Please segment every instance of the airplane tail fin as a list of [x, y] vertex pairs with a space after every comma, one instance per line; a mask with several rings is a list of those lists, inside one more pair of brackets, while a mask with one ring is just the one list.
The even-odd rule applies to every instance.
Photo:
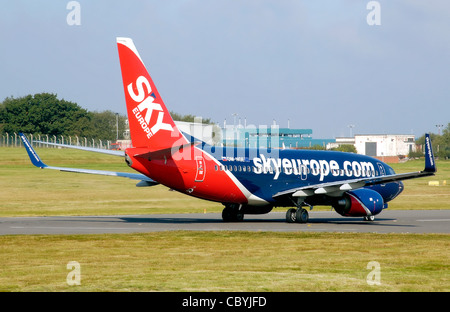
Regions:
[[140, 147], [149, 148], [150, 151], [165, 149], [178, 145], [186, 144], [187, 142], [175, 124], [145, 66], [131, 38], [117, 37], [117, 43], [119, 56], [123, 82], [131, 139], [133, 147]]

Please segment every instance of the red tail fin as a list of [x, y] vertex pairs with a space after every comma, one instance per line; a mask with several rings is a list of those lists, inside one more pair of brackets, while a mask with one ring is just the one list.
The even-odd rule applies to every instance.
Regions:
[[185, 144], [186, 141], [176, 126], [144, 65], [132, 40], [128, 38], [117, 38], [117, 42], [123, 81], [131, 138], [133, 147], [147, 147], [152, 151], [169, 148], [175, 145]]

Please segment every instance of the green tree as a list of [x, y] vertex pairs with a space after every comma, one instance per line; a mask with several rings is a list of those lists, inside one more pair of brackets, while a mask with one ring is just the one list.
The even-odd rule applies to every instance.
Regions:
[[[125, 126], [126, 116], [120, 115], [108, 110], [101, 112], [90, 112], [77, 104], [63, 99], [58, 99], [56, 94], [46, 93], [33, 94], [17, 98], [11, 97], [6, 98], [0, 105], [0, 133], [17, 133], [22, 132], [36, 134], [46, 134], [52, 136], [74, 136], [114, 141], [117, 137], [122, 140], [125, 130]], [[173, 119], [181, 121], [193, 122], [195, 116], [191, 115], [182, 115], [171, 112]], [[209, 118], [201, 120], [206, 124], [213, 124]]]
[[[443, 130], [443, 134], [441, 135], [430, 133], [430, 137], [432, 144], [433, 151], [436, 157], [441, 158], [450, 158], [450, 123], [448, 123], [447, 127]], [[416, 140], [416, 144], [420, 146], [424, 146], [425, 142], [425, 134]], [[418, 151], [417, 153], [412, 153], [408, 156], [412, 157], [416, 157], [419, 155], [423, 156], [423, 148], [422, 151]]]
[[443, 131], [442, 137], [440, 142], [441, 144], [440, 148], [438, 149], [443, 153], [443, 157], [449, 158], [450, 156], [450, 123], [448, 123], [446, 128]]
[[333, 148], [330, 150], [337, 151], [346, 152], [357, 153], [356, 147], [352, 144], [345, 144], [341, 145], [339, 147]]
[[57, 99], [57, 94], [41, 93], [40, 94], [30, 95], [18, 98], [9, 97], [4, 100], [0, 107], [0, 122], [2, 125], [2, 131], [10, 133], [16, 132], [35, 133], [39, 133], [51, 135], [71, 135], [80, 134], [83, 130], [83, 126], [80, 130], [81, 123], [77, 125], [80, 120], [87, 122], [91, 120], [89, 112], [72, 102]]
[[67, 101], [63, 99], [58, 99], [56, 94], [43, 93], [16, 98], [8, 97], [0, 104], [0, 133], [16, 133], [20, 132], [38, 134], [36, 133], [60, 136], [75, 136], [100, 139], [105, 140], [115, 140], [118, 132], [119, 139], [123, 138], [123, 134], [125, 130], [125, 116], [119, 115], [111, 111], [95, 112], [90, 112], [75, 103]]
[[99, 112], [91, 112], [91, 126], [88, 131], [87, 130], [83, 136], [95, 138], [101, 138], [101, 139], [114, 141], [116, 138], [123, 139], [123, 134], [125, 131], [125, 123], [126, 117], [122, 115], [117, 114], [109, 110], [105, 111]]

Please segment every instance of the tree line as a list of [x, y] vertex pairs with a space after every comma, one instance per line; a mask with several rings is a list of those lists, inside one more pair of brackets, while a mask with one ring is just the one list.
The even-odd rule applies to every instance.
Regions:
[[[58, 99], [57, 94], [47, 93], [41, 93], [15, 98], [10, 96], [0, 103], [0, 134], [21, 132], [33, 134], [44, 134], [52, 136], [74, 136], [114, 141], [118, 134], [118, 139], [124, 139], [125, 130], [127, 129], [126, 122], [127, 117], [108, 110], [100, 112], [91, 112], [81, 107], [77, 104], [63, 99]], [[442, 132], [442, 135], [430, 133], [435, 155], [440, 158], [450, 158], [450, 122]], [[181, 115], [174, 112], [170, 112], [174, 120], [182, 121], [193, 122], [195, 116], [191, 115]], [[423, 146], [425, 141], [425, 134], [416, 140], [416, 144]], [[409, 155], [411, 157], [419, 157], [423, 155], [423, 151], [418, 151]], [[212, 124], [211, 119], [203, 119], [202, 122], [208, 124]], [[351, 152], [356, 152], [353, 146], [353, 150], [344, 150]]]
[[[127, 128], [126, 123], [127, 117], [108, 110], [100, 112], [91, 112], [81, 107], [77, 104], [63, 99], [58, 99], [57, 94], [47, 93], [40, 93], [16, 98], [10, 96], [0, 103], [0, 134], [21, 132], [33, 134], [44, 134], [52, 136], [74, 136], [92, 138], [114, 141], [118, 136], [118, 139], [125, 139], [124, 134]], [[194, 121], [194, 115], [182, 115], [171, 112], [172, 116], [175, 120], [188, 121]], [[210, 119], [205, 119], [203, 123], [211, 123]]]
[[[438, 134], [430, 133], [430, 137], [432, 144], [433, 151], [436, 157], [442, 159], [446, 159], [450, 158], [450, 124], [449, 122], [444, 130], [443, 130], [442, 134]], [[416, 140], [416, 145], [424, 146], [425, 142], [425, 134]], [[423, 155], [423, 151], [418, 151], [410, 153], [409, 157], [419, 157]]]
[[125, 116], [109, 111], [95, 112], [91, 112], [81, 107], [77, 104], [63, 99], [58, 99], [57, 94], [47, 93], [34, 94], [16, 98], [12, 97], [6, 98], [0, 105], [0, 133], [16, 133], [21, 132], [35, 134], [45, 134], [59, 136], [75, 136], [91, 138], [100, 138], [106, 140], [115, 140], [117, 136], [116, 121], [117, 119], [119, 138], [122, 138], [125, 130]]

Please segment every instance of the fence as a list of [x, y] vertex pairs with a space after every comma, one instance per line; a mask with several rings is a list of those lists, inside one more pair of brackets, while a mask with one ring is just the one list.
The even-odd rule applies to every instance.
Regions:
[[[45, 143], [53, 143], [73, 145], [81, 146], [86, 147], [91, 147], [105, 149], [117, 149], [117, 143], [114, 141], [74, 136], [63, 136], [36, 134], [25, 134], [28, 139], [34, 147], [40, 147], [57, 148], [57, 146], [49, 145]], [[1, 136], [0, 147], [22, 147], [23, 145], [18, 133], [8, 134], [10, 133], [6, 133]], [[39, 143], [33, 141], [40, 141]]]

